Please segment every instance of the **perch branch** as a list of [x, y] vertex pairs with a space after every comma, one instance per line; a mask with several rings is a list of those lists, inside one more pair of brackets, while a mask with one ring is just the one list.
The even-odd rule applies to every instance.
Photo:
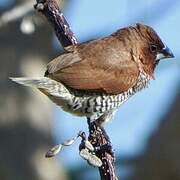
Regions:
[[[102, 161], [102, 165], [99, 167], [99, 171], [101, 179], [102, 180], [115, 180], [117, 179], [115, 175], [115, 164], [114, 166], [115, 159], [110, 140], [105, 130], [98, 122], [102, 122], [102, 118], [97, 121], [92, 122], [88, 119], [89, 132], [89, 136], [88, 139], [93, 146], [95, 155]], [[38, 2], [37, 3], [34, 7], [46, 17], [53, 27], [58, 38], [63, 47], [66, 47], [70, 45], [75, 45], [78, 43], [74, 34], [71, 30], [69, 25], [59, 7], [56, 1], [57, 0], [35, 0]]]
[[94, 147], [95, 148], [96, 156], [101, 159], [102, 163], [102, 165], [103, 166], [99, 167], [99, 171], [101, 178], [101, 180], [117, 180], [117, 178], [115, 174], [115, 158], [113, 150], [110, 139], [107, 134], [105, 130], [98, 122], [102, 122], [102, 120], [101, 118], [97, 120], [93, 122], [92, 122], [88, 119], [89, 132], [89, 136], [88, 139]]
[[56, 35], [58, 39], [64, 48], [70, 45], [74, 45], [78, 43], [77, 42], [76, 38], [74, 34], [71, 30], [69, 25], [59, 7], [56, 1], [57, 0], [36, 0], [37, 2], [37, 3], [34, 7], [46, 17], [51, 24], [55, 31]]

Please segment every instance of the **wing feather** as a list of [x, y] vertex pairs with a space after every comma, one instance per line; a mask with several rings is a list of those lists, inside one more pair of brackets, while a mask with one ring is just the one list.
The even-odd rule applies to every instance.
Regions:
[[101, 91], [112, 94], [118, 94], [128, 90], [136, 84], [139, 73], [138, 67], [136, 63], [133, 59], [132, 54], [130, 49], [126, 49], [122, 41], [120, 41], [114, 37], [110, 37], [106, 38], [87, 42], [76, 46], [71, 48], [70, 47], [71, 51], [63, 54], [49, 63], [47, 67], [48, 77], [49, 77], [57, 81], [63, 82], [66, 85], [72, 88], [80, 90], [93, 91]]

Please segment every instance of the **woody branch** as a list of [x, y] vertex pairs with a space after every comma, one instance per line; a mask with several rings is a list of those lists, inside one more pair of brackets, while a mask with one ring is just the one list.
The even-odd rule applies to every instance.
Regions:
[[[102, 165], [99, 167], [99, 171], [101, 179], [102, 180], [115, 180], [117, 179], [115, 175], [115, 159], [111, 143], [109, 138], [104, 128], [97, 122], [102, 122], [102, 119], [92, 122], [91, 123], [89, 119], [86, 121], [88, 122], [89, 134], [88, 140], [90, 141], [94, 148], [94, 152], [97, 157], [102, 161]], [[78, 43], [74, 34], [71, 30], [69, 25], [60, 9], [56, 0], [36, 0], [37, 2], [35, 6], [34, 6], [36, 10], [37, 10], [45, 16], [50, 23], [54, 29], [57, 37], [60, 42], [64, 48], [70, 45], [75, 45]]]

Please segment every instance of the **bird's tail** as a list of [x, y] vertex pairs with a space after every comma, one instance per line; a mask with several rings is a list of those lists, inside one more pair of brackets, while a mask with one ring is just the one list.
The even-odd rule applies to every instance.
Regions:
[[63, 84], [51, 79], [47, 77], [33, 77], [35, 78], [23, 77], [13, 78], [11, 77], [10, 79], [15, 82], [25, 86], [28, 86], [37, 88], [42, 92], [48, 96], [50, 95], [59, 98], [70, 98], [71, 95], [69, 91]]

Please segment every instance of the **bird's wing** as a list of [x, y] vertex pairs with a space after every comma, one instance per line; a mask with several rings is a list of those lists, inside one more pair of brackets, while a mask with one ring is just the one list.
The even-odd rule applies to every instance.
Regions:
[[100, 40], [90, 41], [91, 42], [81, 44], [75, 47], [69, 48], [72, 50], [64, 54], [55, 59], [49, 63], [47, 67], [47, 71], [46, 75], [54, 80], [62, 82], [69, 87], [80, 90], [93, 91], [101, 91], [112, 94], [118, 94], [128, 90], [136, 84], [139, 73], [138, 67], [132, 56], [132, 53], [122, 45], [121, 48], [118, 39], [112, 38], [105, 38]]

